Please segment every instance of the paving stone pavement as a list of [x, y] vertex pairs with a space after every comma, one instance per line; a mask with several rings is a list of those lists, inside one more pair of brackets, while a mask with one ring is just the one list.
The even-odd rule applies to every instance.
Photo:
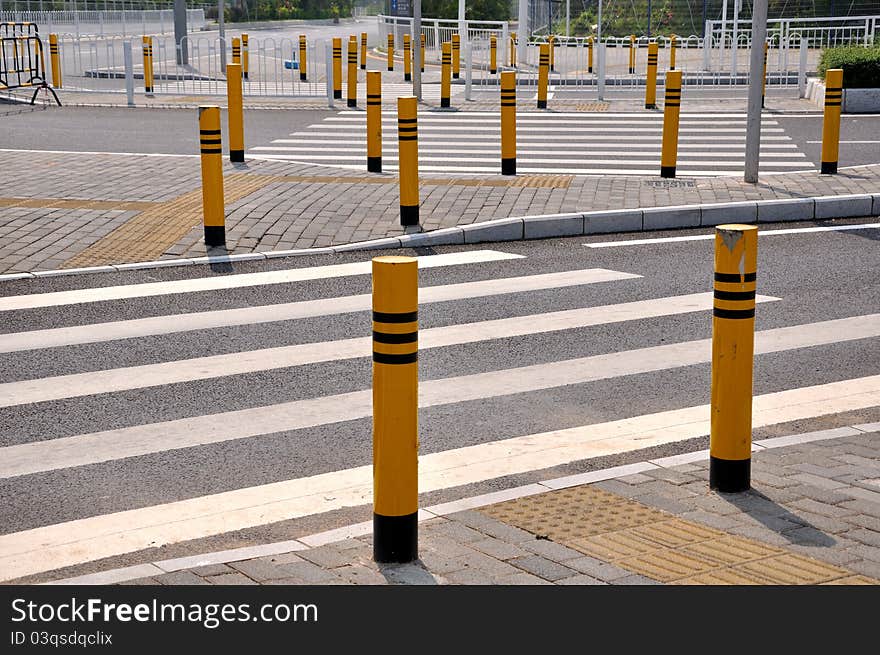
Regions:
[[463, 509], [424, 520], [419, 527], [419, 559], [415, 563], [388, 565], [373, 562], [370, 525], [354, 526], [359, 535], [308, 548], [297, 542], [300, 550], [209, 564], [126, 581], [120, 584], [277, 584], [296, 585], [329, 584], [548, 585], [756, 584], [761, 585], [880, 584], [880, 425], [873, 424], [804, 435], [793, 445], [789, 436], [760, 442], [752, 458], [751, 491], [737, 494], [717, 493], [708, 489], [708, 457], [703, 451], [686, 463], [658, 460], [629, 475], [518, 497], [489, 505], [467, 500], [458, 503]]

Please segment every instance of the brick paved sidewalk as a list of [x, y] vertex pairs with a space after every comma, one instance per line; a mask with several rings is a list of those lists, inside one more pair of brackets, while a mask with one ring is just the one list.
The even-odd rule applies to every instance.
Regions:
[[69, 579], [66, 583], [181, 584], [503, 584], [616, 585], [647, 584], [880, 584], [880, 424], [875, 423], [755, 441], [750, 491], [738, 494], [717, 493], [708, 489], [708, 453], [704, 451], [571, 476], [427, 508], [430, 518], [419, 523], [419, 561], [406, 565], [379, 565], [372, 561], [371, 522], [291, 541], [172, 560]]

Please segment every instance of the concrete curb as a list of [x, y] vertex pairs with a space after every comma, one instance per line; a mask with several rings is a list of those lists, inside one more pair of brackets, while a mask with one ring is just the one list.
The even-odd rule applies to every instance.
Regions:
[[[163, 560], [47, 582], [41, 585], [108, 585], [213, 564], [220, 564], [300, 551], [333, 543], [346, 539], [370, 534], [373, 528], [373, 521], [367, 521], [291, 540]], [[709, 450], [703, 450], [551, 479], [445, 503], [418, 510], [418, 521], [440, 517], [505, 501], [576, 486], [632, 475], [643, 471], [661, 468], [672, 468], [683, 464], [709, 459]], [[880, 422], [835, 428], [760, 440], [752, 442], [752, 452], [817, 441], [851, 437], [880, 430]]]
[[116, 272], [166, 267], [240, 262], [299, 256], [373, 250], [409, 248], [511, 241], [683, 228], [709, 227], [724, 223], [758, 223], [868, 217], [880, 215], [880, 193], [686, 205], [502, 218], [455, 227], [327, 247], [162, 260], [70, 269], [16, 273], [0, 275], [0, 281], [55, 277], [91, 273]]

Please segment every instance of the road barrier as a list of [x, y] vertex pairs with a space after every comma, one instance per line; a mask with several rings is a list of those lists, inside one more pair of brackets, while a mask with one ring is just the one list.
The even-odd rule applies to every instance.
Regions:
[[299, 60], [298, 64], [300, 81], [307, 81], [307, 40], [305, 35], [299, 35]]
[[731, 493], [746, 491], [750, 488], [750, 469], [754, 343], [757, 254], [757, 226], [729, 224], [717, 226], [715, 234], [714, 293], [712, 348], [710, 444], [710, 462], [709, 481], [710, 489]]
[[333, 68], [332, 72], [333, 80], [333, 99], [342, 99], [342, 66], [341, 62], [342, 52], [341, 37], [333, 37], [332, 42]]
[[670, 47], [669, 66], [669, 70], [675, 70], [676, 64], [677, 35], [672, 34], [670, 38]]
[[451, 91], [451, 42], [444, 42], [441, 47], [442, 48], [441, 67], [441, 108], [449, 108], [451, 105], [450, 101]]
[[538, 79], [537, 102], [537, 108], [542, 109], [547, 107], [547, 97], [549, 78], [549, 56], [550, 49], [549, 44], [544, 43], [540, 45], [539, 67]]
[[681, 96], [681, 83], [682, 75], [681, 71], [668, 71], [666, 75], [661, 154], [661, 177], [674, 179], [676, 172], [677, 153]]
[[356, 36], [351, 35], [348, 42], [347, 59], [347, 107], [352, 108], [357, 107], [357, 77], [358, 55], [358, 46]]
[[843, 69], [827, 69], [826, 74], [826, 83], [824, 103], [821, 160], [821, 174], [837, 174], [839, 151], [840, 119], [841, 115], [843, 91]]
[[228, 117], [229, 151], [231, 162], [244, 162], [244, 132], [241, 64], [227, 64], [227, 73]]
[[368, 172], [382, 173], [382, 140], [381, 75], [380, 71], [367, 71], [366, 76], [366, 97], [367, 161], [367, 168]]
[[400, 203], [400, 222], [402, 226], [414, 226], [419, 224], [419, 197], [417, 106], [417, 98], [412, 96], [398, 98], [398, 156]]
[[373, 530], [373, 555], [375, 561], [401, 563], [415, 561], [418, 557], [418, 262], [414, 257], [384, 256], [372, 259], [372, 326], [373, 342], [372, 387], [373, 405], [373, 487], [374, 507]]
[[394, 55], [394, 33], [389, 33], [387, 37], [387, 71], [394, 71], [394, 63], [393, 59]]
[[[0, 89], [5, 91], [21, 88], [35, 88], [30, 103], [34, 104], [37, 95], [41, 89], [51, 92], [57, 104], [61, 104], [54, 90], [46, 81], [45, 58], [42, 42], [39, 37], [36, 25], [29, 23], [0, 23]], [[53, 62], [57, 62], [57, 45]], [[58, 68], [58, 78], [60, 81], [60, 68]]]
[[516, 73], [512, 71], [503, 71], [501, 75], [500, 94], [501, 118], [501, 169], [502, 175], [516, 175]]
[[225, 215], [222, 164], [222, 144], [220, 122], [220, 108], [216, 106], [199, 106], [199, 120], [204, 234], [206, 246], [221, 246], [225, 244]]
[[249, 80], [249, 38], [247, 33], [241, 33], [241, 53], [242, 73], [245, 80]]
[[403, 39], [404, 61], [404, 81], [411, 81], [412, 61], [412, 49], [411, 38], [409, 34], [404, 34]]
[[490, 73], [494, 75], [497, 73], [497, 38], [493, 34], [490, 38]]
[[50, 53], [52, 76], [52, 86], [56, 88], [62, 88], [62, 72], [57, 34], [49, 34]]
[[362, 32], [360, 35], [360, 67], [362, 70], [366, 70], [367, 66], [366, 62], [367, 58], [367, 50], [368, 36], [366, 32]]
[[649, 44], [648, 49], [646, 78], [645, 109], [656, 109], [656, 91], [658, 58], [658, 45], [656, 42]]
[[636, 52], [635, 43], [636, 39], [635, 35], [631, 35], [629, 45], [629, 66], [628, 70], [629, 74], [634, 74], [636, 71]]
[[452, 79], [460, 79], [460, 37], [457, 33], [452, 35], [451, 39], [452, 55]]
[[[153, 92], [154, 79], [153, 62], [153, 46], [152, 37], [143, 35], [142, 39], [145, 93], [150, 96]], [[233, 54], [235, 51], [235, 47], [233, 44]]]

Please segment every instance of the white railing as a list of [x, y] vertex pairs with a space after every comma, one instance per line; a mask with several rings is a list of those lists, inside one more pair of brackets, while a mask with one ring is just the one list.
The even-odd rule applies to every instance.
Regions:
[[[453, 34], [460, 34], [466, 41], [484, 40], [488, 43], [490, 36], [495, 35], [498, 41], [499, 58], [508, 51], [508, 23], [504, 21], [460, 21], [452, 19], [421, 18], [421, 34], [425, 36], [426, 50], [426, 60], [440, 62], [441, 43], [451, 41]], [[412, 33], [412, 18], [387, 16], [381, 14], [377, 16], [379, 28], [380, 47], [384, 47], [388, 34], [394, 34], [395, 44], [402, 42], [403, 33]]]
[[[103, 36], [107, 35], [164, 34], [173, 32], [174, 26], [173, 9], [150, 10], [78, 11], [34, 11], [0, 12], [0, 22], [27, 22], [37, 24], [40, 33], [67, 32], [82, 36], [91, 35]], [[203, 9], [187, 9], [187, 29], [191, 32], [200, 31], [208, 25]]]

